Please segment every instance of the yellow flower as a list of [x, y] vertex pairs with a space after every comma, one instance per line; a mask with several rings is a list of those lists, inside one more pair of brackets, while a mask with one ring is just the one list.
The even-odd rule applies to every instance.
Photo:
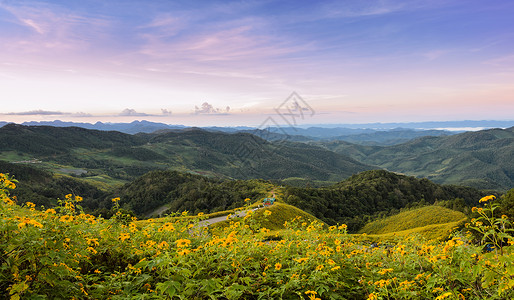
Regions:
[[70, 222], [74, 220], [74, 217], [69, 215], [66, 215], [62, 216], [58, 219], [62, 222], [66, 222], [64, 223]]
[[244, 201], [247, 202], [251, 200], [250, 198], [245, 198]]
[[121, 233], [119, 236], [119, 238], [122, 242], [125, 241], [125, 240], [130, 238], [130, 235], [127, 233]]
[[56, 214], [56, 211], [53, 209], [48, 209], [44, 212], [47, 214]]
[[120, 201], [120, 197], [115, 197], [117, 198], [113, 198], [112, 201], [112, 202], [116, 203]]
[[175, 231], [175, 229], [173, 225], [173, 223], [169, 222], [167, 223], [166, 223], [158, 230], [160, 231], [164, 230], [167, 231], [171, 231], [171, 232]]
[[308, 260], [308, 258], [298, 258], [300, 259], [295, 259], [296, 262], [301, 263], [302, 263]]
[[383, 269], [377, 272], [381, 275], [384, 275], [385, 274], [393, 271], [393, 269], [391, 268], [387, 269]]
[[493, 195], [488, 195], [490, 196], [486, 196], [480, 199], [479, 202], [479, 203], [486, 202], [490, 200], [494, 200], [496, 197]]
[[282, 264], [278, 263], [276, 263], [275, 266], [275, 270], [280, 270], [282, 266]]
[[177, 252], [180, 256], [183, 256], [189, 254], [191, 251], [188, 249], [178, 249]]
[[378, 300], [378, 296], [374, 293], [370, 293], [368, 296], [368, 300]]
[[177, 247], [181, 248], [186, 247], [188, 247], [191, 243], [191, 241], [187, 239], [180, 239], [175, 241]]
[[315, 291], [309, 290], [304, 293], [308, 295], [310, 294], [315, 295], [317, 295], [317, 292]]
[[83, 198], [79, 196], [75, 196], [75, 201], [79, 202], [83, 201]]
[[267, 216], [271, 215], [273, 213], [271, 211], [267, 210], [265, 210], [264, 215]]
[[341, 268], [339, 267], [341, 266], [336, 266], [332, 268], [331, 267], [331, 271], [335, 271]]
[[96, 238], [91, 238], [93, 239], [86, 238], [87, 244], [89, 245], [98, 246], [99, 244], [98, 239]]
[[72, 194], [69, 194], [65, 195], [66, 200], [67, 199], [70, 199], [72, 196]]
[[318, 265], [315, 270], [318, 271], [322, 270], [324, 267], [323, 265]]
[[447, 292], [435, 298], [437, 300], [444, 299], [452, 295], [452, 292]]

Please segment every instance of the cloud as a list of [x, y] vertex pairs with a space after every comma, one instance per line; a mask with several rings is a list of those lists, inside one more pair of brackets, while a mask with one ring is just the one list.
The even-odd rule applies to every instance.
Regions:
[[163, 115], [172, 115], [172, 111], [171, 111], [167, 109], [161, 109], [162, 116]]
[[435, 60], [453, 51], [451, 50], [431, 50], [433, 51], [429, 51], [422, 54], [425, 57], [429, 60]]
[[205, 102], [201, 105], [201, 109], [197, 106], [195, 106], [195, 114], [228, 114], [230, 110], [230, 108], [228, 105], [225, 109], [215, 108], [210, 104], [206, 102]]
[[10, 13], [10, 18], [8, 21], [21, 27], [30, 29], [30, 32], [20, 31], [17, 36], [12, 35], [10, 39], [3, 37], [0, 39], [0, 43], [3, 43], [7, 50], [18, 52], [40, 53], [50, 49], [53, 51], [57, 50], [62, 51], [80, 51], [85, 49], [89, 49], [90, 44], [101, 40], [107, 36], [106, 33], [111, 24], [109, 20], [103, 17], [98, 16], [92, 16], [78, 10], [73, 10], [69, 7], [55, 4], [32, 1], [26, 1], [18, 3], [13, 2], [9, 4], [0, 3], [0, 10], [4, 10]]
[[126, 108], [118, 115], [121, 116], [149, 116], [148, 114], [144, 113], [139, 113], [137, 112], [133, 109]]
[[55, 111], [54, 111], [35, 110], [32, 111], [20, 112], [13, 112], [5, 114], [7, 115], [21, 115], [19, 116], [28, 115], [65, 115], [66, 113]]
[[30, 27], [40, 34], [44, 34], [46, 31], [46, 30], [42, 28], [43, 27], [32, 20], [30, 19], [20, 19], [23, 23]]
[[510, 54], [512, 55], [508, 55], [495, 58], [485, 61], [484, 64], [486, 64], [494, 66], [508, 66], [514, 64], [514, 54]]
[[74, 117], [91, 117], [94, 115], [87, 113], [81, 112], [77, 112], [72, 114], [70, 114]]

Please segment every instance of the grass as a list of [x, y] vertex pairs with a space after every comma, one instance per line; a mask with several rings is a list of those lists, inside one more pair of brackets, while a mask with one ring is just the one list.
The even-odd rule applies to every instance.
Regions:
[[[285, 223], [290, 222], [299, 217], [302, 222], [311, 223], [309, 222], [316, 221], [323, 223], [312, 215], [302, 210], [290, 205], [276, 201], [274, 204], [268, 207], [255, 211], [252, 217], [260, 223], [260, 227], [275, 231], [286, 229]], [[231, 221], [238, 221], [234, 219], [221, 222], [211, 225], [212, 229], [216, 230], [228, 226]]]
[[459, 221], [467, 217], [463, 213], [439, 206], [433, 205], [402, 212], [396, 215], [374, 221], [365, 225], [358, 233], [375, 234], [382, 234], [400, 231], [437, 224], [442, 224]]
[[420, 227], [417, 227], [405, 230], [380, 234], [372, 234], [368, 235], [364, 234], [362, 237], [363, 240], [368, 240], [374, 242], [381, 242], [394, 241], [405, 238], [405, 237], [417, 235], [429, 241], [442, 241], [446, 240], [449, 236], [455, 229], [460, 227], [464, 225], [468, 218], [464, 218], [458, 221], [457, 221], [440, 224], [433, 224]]
[[367, 224], [358, 232], [367, 235], [372, 241], [383, 240], [390, 240], [398, 237], [402, 237], [415, 234], [422, 236], [428, 240], [442, 240], [446, 239], [452, 230], [456, 227], [463, 225], [467, 218], [463, 213], [439, 206], [433, 205], [402, 212], [396, 215], [374, 221]]

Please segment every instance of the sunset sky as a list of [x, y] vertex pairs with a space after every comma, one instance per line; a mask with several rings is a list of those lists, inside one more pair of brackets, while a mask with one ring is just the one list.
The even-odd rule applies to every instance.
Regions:
[[301, 97], [302, 123], [332, 123], [402, 122], [456, 120], [514, 120], [514, 1], [474, 0], [434, 1], [263, 1], [65, 0], [46, 1], [0, 0], [0, 121], [59, 120], [82, 122], [124, 122], [143, 119], [170, 124], [229, 126], [236, 125], [255, 126], [276, 115], [290, 94], [295, 91]]

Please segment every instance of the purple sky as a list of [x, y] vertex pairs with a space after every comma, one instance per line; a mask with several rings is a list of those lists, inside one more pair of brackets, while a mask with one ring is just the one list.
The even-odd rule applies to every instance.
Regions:
[[275, 111], [294, 90], [299, 94], [312, 111], [304, 116], [303, 123], [343, 123], [398, 122], [481, 119], [514, 120], [514, 2], [508, 1], [288, 1], [166, 1], [154, 0], [14, 1], [0, 0], [0, 121], [61, 120], [84, 122], [106, 121], [121, 122], [144, 119], [173, 124], [200, 125], [259, 125]]

